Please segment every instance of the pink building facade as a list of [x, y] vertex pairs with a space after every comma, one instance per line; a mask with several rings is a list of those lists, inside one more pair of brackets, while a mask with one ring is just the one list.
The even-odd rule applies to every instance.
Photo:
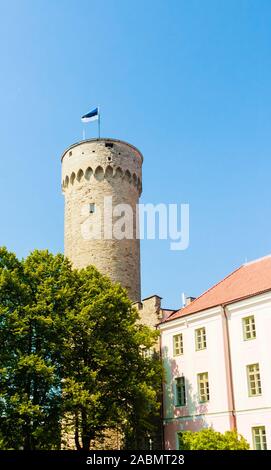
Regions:
[[211, 427], [221, 433], [234, 428], [247, 439], [252, 449], [271, 449], [271, 271], [271, 256], [260, 260], [244, 265], [189, 305], [174, 313], [160, 325], [161, 335], [161, 346], [164, 369], [164, 396], [163, 409], [165, 449], [179, 449], [179, 434], [186, 430], [197, 431], [205, 427]]

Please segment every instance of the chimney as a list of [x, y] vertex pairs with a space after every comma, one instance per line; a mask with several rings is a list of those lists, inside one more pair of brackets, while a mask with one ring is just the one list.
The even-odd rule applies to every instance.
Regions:
[[197, 298], [190, 296], [187, 297], [185, 294], [186, 293], [182, 293], [182, 308], [186, 307], [187, 306]]
[[196, 298], [191, 296], [187, 297], [186, 296], [186, 301], [185, 306], [189, 305], [189, 304], [195, 300], [196, 300]]

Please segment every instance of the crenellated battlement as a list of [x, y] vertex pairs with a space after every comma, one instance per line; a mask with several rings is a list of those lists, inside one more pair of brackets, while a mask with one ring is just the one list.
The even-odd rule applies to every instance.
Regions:
[[62, 188], [63, 192], [74, 187], [78, 184], [82, 184], [82, 182], [91, 183], [91, 180], [101, 181], [106, 180], [113, 185], [115, 181], [118, 185], [122, 183], [122, 181], [131, 184], [135, 188], [136, 188], [140, 196], [142, 189], [142, 183], [140, 178], [134, 171], [133, 175], [128, 169], [122, 169], [120, 166], [114, 167], [110, 165], [105, 166], [99, 165], [94, 168], [90, 166], [84, 169], [80, 167], [78, 171], [72, 171], [72, 173], [65, 175], [62, 181]]
[[140, 152], [132, 145], [122, 141], [114, 139], [90, 139], [74, 144], [65, 151], [62, 156], [62, 188], [64, 192], [78, 186], [76, 184], [88, 183], [105, 180], [110, 184], [116, 184], [129, 183], [132, 187], [136, 189], [139, 195], [142, 193], [141, 170], [143, 158]]

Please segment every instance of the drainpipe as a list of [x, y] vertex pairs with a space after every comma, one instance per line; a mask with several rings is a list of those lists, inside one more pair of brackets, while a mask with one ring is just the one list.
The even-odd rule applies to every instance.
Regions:
[[226, 371], [227, 387], [228, 403], [230, 415], [230, 426], [231, 430], [237, 431], [237, 425], [235, 409], [235, 402], [233, 382], [232, 369], [231, 351], [230, 347], [229, 330], [228, 319], [225, 305], [222, 305], [223, 313], [223, 327], [224, 347]]
[[162, 333], [160, 329], [159, 329], [160, 334], [159, 339], [159, 346], [160, 360], [162, 363], [162, 373], [161, 392], [161, 406], [160, 410], [161, 424], [161, 430], [162, 450], [166, 449], [165, 448], [165, 439], [164, 420], [164, 386], [163, 382], [164, 378], [163, 361], [162, 350]]

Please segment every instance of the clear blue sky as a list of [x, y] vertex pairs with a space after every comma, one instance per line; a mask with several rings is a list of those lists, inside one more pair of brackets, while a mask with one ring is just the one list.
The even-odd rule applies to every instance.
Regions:
[[[80, 117], [91, 105], [102, 104], [102, 136], [123, 139], [137, 146], [145, 156], [142, 202], [189, 203], [191, 214], [191, 237], [189, 250], [182, 252], [170, 251], [168, 241], [142, 241], [142, 283], [143, 297], [155, 293], [164, 297], [164, 306], [176, 308], [181, 304], [181, 292], [196, 296], [245, 261], [271, 253], [271, 157], [270, 153], [271, 117], [271, 2], [267, 0], [60, 0], [56, 1], [34, 0], [0, 0], [0, 51], [1, 63], [0, 86], [0, 116], [1, 148], [0, 187], [1, 221], [0, 244], [25, 257], [33, 248], [48, 248], [54, 252], [63, 251], [63, 199], [60, 188], [60, 155], [66, 147], [82, 138]], [[96, 136], [96, 122], [88, 125], [88, 137]]]

